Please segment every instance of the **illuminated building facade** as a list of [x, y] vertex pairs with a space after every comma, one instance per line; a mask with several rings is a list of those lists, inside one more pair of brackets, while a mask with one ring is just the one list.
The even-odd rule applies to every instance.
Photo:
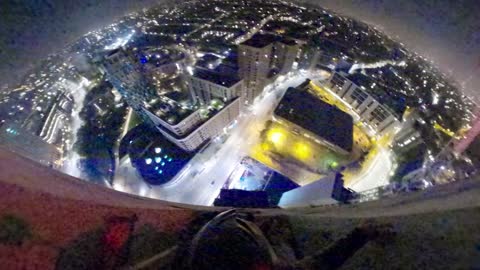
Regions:
[[4, 122], [6, 123], [0, 123], [0, 147], [7, 149], [20, 155], [50, 167], [58, 168], [62, 165], [61, 157], [62, 155], [59, 149], [55, 146], [46, 142], [39, 137], [26, 130], [16, 123]]
[[268, 34], [256, 34], [249, 39], [239, 45], [239, 57], [238, 55], [240, 77], [244, 79], [245, 85], [245, 91], [242, 97], [246, 105], [251, 105], [256, 97], [261, 94], [265, 86], [273, 81], [280, 75], [290, 72], [299, 51], [299, 46], [295, 41]]
[[229, 78], [208, 72], [199, 70], [192, 76], [187, 75], [191, 92], [194, 101], [198, 101], [198, 104], [192, 104], [191, 100], [183, 101], [170, 99], [165, 96], [158, 96], [151, 84], [147, 75], [150, 74], [148, 60], [141, 55], [137, 57], [135, 52], [128, 52], [122, 49], [110, 52], [105, 58], [104, 68], [110, 81], [121, 94], [132, 108], [149, 124], [157, 129], [169, 140], [186, 151], [194, 151], [206, 143], [212, 138], [221, 134], [224, 128], [230, 124], [239, 115], [240, 107], [240, 101], [237, 97], [243, 86], [241, 79]]
[[244, 90], [243, 80], [206, 69], [196, 68], [192, 75], [186, 75], [188, 87], [194, 104], [199, 103], [203, 105], [208, 104], [214, 99], [219, 99], [226, 102], [241, 95]]
[[187, 151], [195, 151], [211, 139], [221, 134], [227, 126], [237, 118], [240, 112], [240, 98], [236, 97], [225, 104], [216, 99], [212, 100], [208, 106], [204, 106], [193, 112], [181, 121], [169, 123], [147, 111], [147, 112], [155, 123], [158, 130], [169, 140], [181, 148]]
[[338, 96], [351, 105], [355, 112], [359, 114], [362, 120], [379, 133], [383, 134], [389, 131], [396, 126], [398, 126], [402, 117], [406, 107], [403, 103], [399, 102], [393, 97], [389, 97], [386, 90], [382, 88], [372, 81], [366, 76], [362, 74], [348, 74], [341, 72], [335, 72], [331, 77], [327, 84]]
[[115, 49], [107, 54], [104, 59], [103, 68], [109, 81], [118, 91], [123, 97], [127, 103], [144, 121], [149, 122], [149, 118], [145, 114], [143, 109], [147, 101], [154, 99], [156, 95], [154, 88], [149, 83], [143, 66], [141, 65], [146, 63], [146, 60], [138, 59], [137, 58], [134, 52], [127, 51], [123, 49]]

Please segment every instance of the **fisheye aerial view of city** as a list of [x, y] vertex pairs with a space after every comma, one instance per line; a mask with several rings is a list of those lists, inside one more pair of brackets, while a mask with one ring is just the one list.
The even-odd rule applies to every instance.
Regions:
[[[1, 7], [4, 27], [0, 51], [3, 74], [0, 81], [0, 261], [1, 269], [476, 269], [480, 267], [480, 112], [477, 101], [480, 72], [480, 4], [473, 0], [449, 1], [334, 1], [226, 0], [143, 2], [128, 5], [119, 0], [67, 4], [61, 1], [6, 1]], [[63, 40], [55, 48], [42, 44], [42, 40]], [[421, 33], [432, 33], [433, 40], [423, 47], [427, 39]], [[472, 54], [461, 60], [460, 47]], [[89, 20], [103, 22], [93, 29]], [[460, 32], [469, 37], [462, 41]]]

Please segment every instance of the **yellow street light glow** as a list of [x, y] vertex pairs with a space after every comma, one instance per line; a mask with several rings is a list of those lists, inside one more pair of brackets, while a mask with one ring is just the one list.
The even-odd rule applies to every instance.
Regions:
[[311, 156], [311, 148], [305, 143], [300, 141], [296, 143], [293, 148], [293, 152], [294, 156], [300, 160], [305, 160]]
[[277, 129], [273, 129], [269, 132], [268, 137], [268, 139], [276, 145], [281, 145], [285, 141], [286, 135], [282, 130]]

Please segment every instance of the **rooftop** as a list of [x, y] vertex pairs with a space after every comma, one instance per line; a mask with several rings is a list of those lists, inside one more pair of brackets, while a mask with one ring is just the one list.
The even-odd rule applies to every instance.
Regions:
[[241, 80], [240, 78], [223, 74], [209, 70], [200, 68], [196, 68], [194, 72], [193, 77], [199, 78], [225, 87], [230, 87], [236, 84]]
[[279, 104], [275, 110], [275, 115], [283, 118], [315, 134], [329, 142], [349, 152], [353, 149], [353, 119], [350, 115], [335, 107], [319, 99], [303, 89], [290, 87], [286, 92]]
[[157, 132], [152, 132], [146, 125], [139, 125], [127, 133], [127, 138], [128, 142], [122, 142], [122, 146], [125, 147], [130, 159], [144, 180], [152, 185], [165, 183], [172, 179], [188, 162], [193, 156], [169, 141]]
[[252, 47], [261, 48], [265, 47], [274, 42], [278, 40], [278, 37], [270, 34], [255, 34], [249, 39], [243, 42], [242, 44], [248, 46]]
[[222, 60], [223, 59], [218, 56], [210, 53], [207, 53], [200, 58], [199, 58], [195, 64], [198, 67], [211, 69], [217, 66]]
[[[149, 105], [151, 106], [147, 109], [163, 120], [171, 125], [176, 125], [187, 117], [195, 111], [189, 108], [179, 106], [179, 105], [173, 102], [165, 102], [161, 97]], [[169, 99], [172, 97], [168, 97]]]
[[197, 123], [189, 129], [189, 132], [181, 136], [179, 136], [175, 134], [169, 130], [160, 125], [158, 126], [157, 127], [169, 134], [171, 136], [177, 139], [181, 139], [186, 137], [190, 135], [191, 133], [210, 119], [225, 108], [240, 98], [238, 97], [237, 97], [225, 103], [224, 103], [217, 99], [213, 99], [209, 105], [210, 106], [204, 106], [198, 109], [202, 118], [202, 120]]
[[282, 37], [284, 38], [282, 38], [278, 41], [286, 45], [291, 46], [297, 45], [297, 42], [295, 40], [286, 38]]

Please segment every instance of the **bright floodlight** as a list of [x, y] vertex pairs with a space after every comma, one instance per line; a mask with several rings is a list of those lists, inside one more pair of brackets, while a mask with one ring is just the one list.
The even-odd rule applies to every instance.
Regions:
[[276, 130], [271, 130], [269, 133], [268, 139], [276, 145], [281, 144], [284, 142], [286, 135], [280, 130], [274, 129]]
[[162, 159], [161, 157], [155, 157], [155, 161], [156, 163], [160, 163]]
[[297, 142], [294, 146], [294, 153], [295, 157], [301, 160], [304, 160], [311, 156], [311, 150], [309, 146], [304, 142]]
[[161, 153], [161, 148], [159, 147], [157, 147], [154, 149], [156, 154]]
[[145, 162], [148, 166], [149, 165], [152, 163], [152, 159], [151, 158], [147, 158], [146, 160], [145, 158]]

